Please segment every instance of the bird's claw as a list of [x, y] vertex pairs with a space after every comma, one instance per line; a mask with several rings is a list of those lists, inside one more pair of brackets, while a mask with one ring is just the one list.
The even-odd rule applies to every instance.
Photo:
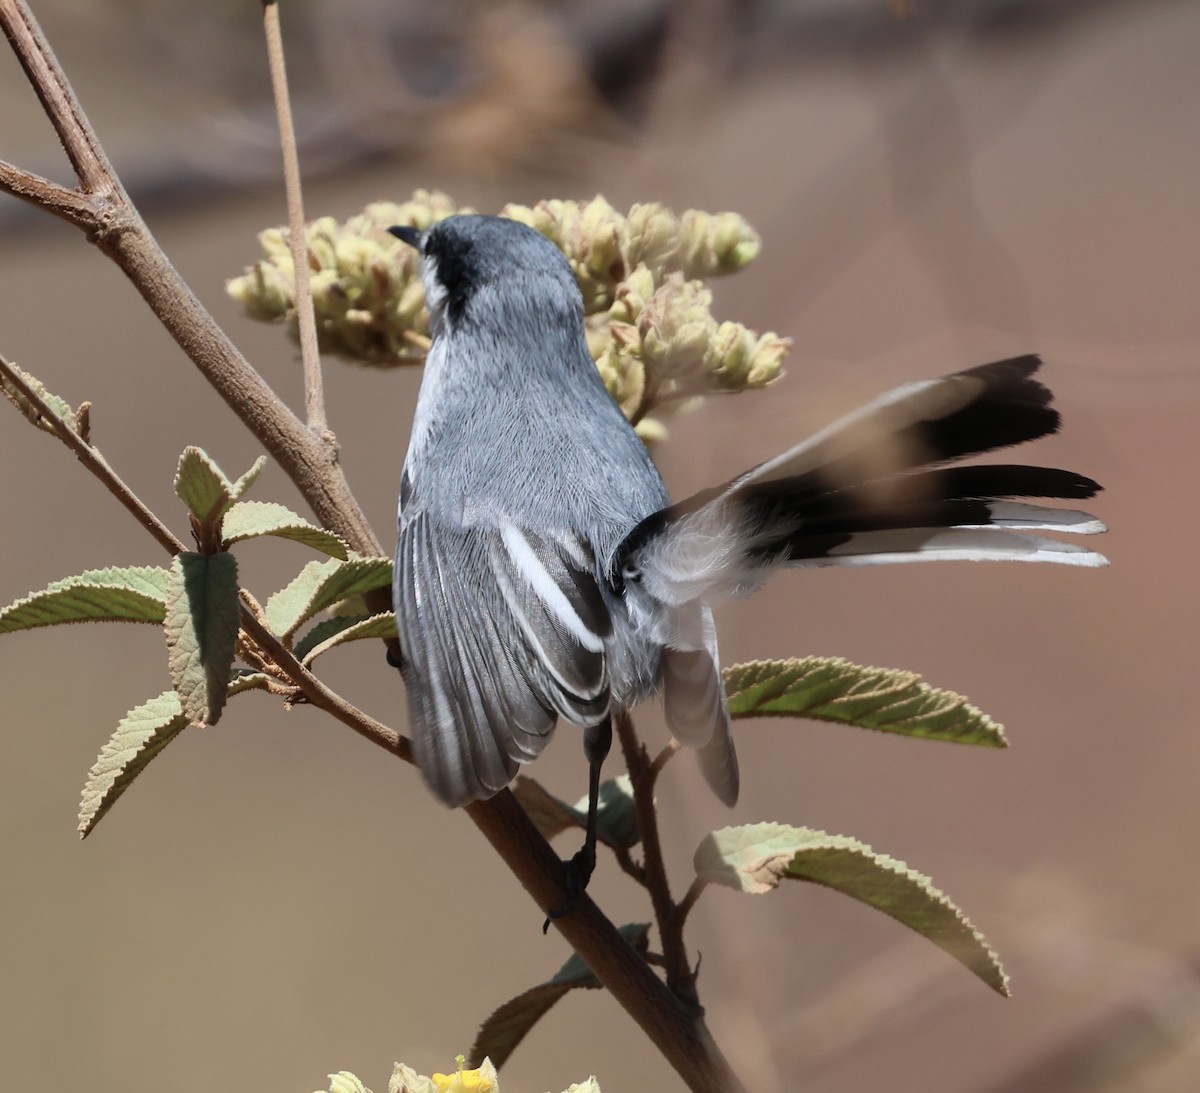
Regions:
[[596, 864], [595, 852], [586, 845], [566, 863], [566, 897], [560, 906], [549, 911], [543, 927], [543, 934], [548, 931], [551, 921], [562, 918], [575, 908], [587, 887]]

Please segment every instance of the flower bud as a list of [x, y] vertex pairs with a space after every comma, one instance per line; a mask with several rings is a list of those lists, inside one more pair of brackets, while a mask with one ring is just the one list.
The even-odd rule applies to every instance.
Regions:
[[[332, 266], [340, 276], [349, 280], [357, 286], [366, 287], [369, 277], [368, 271], [372, 258], [382, 252], [379, 245], [364, 237], [346, 233], [333, 239], [333, 261]], [[327, 269], [332, 267], [323, 261], [322, 268]]]
[[332, 217], [325, 217], [310, 223], [306, 230], [306, 239], [308, 254], [309, 268], [313, 270], [338, 268], [336, 249], [336, 241], [338, 233], [338, 225]]
[[585, 321], [585, 336], [587, 341], [589, 353], [594, 361], [598, 361], [613, 341], [607, 316], [593, 317]]
[[393, 311], [393, 317], [400, 326], [425, 334], [428, 329], [427, 316], [425, 312], [425, 296], [423, 284], [418, 279], [412, 279], [405, 285], [396, 299]]
[[761, 239], [740, 215], [733, 213], [710, 214], [697, 210], [686, 210], [681, 220], [680, 247], [676, 260], [687, 277], [706, 277], [730, 273], [745, 267], [756, 257], [761, 248]]
[[745, 379], [756, 343], [755, 335], [741, 324], [727, 321], [718, 326], [705, 358], [705, 367], [721, 386], [728, 389], [737, 389], [744, 385]]
[[290, 264], [287, 275], [276, 265], [268, 261], [260, 261], [250, 268], [244, 276], [233, 279], [227, 283], [227, 293], [240, 302], [250, 318], [269, 321], [282, 318], [294, 307], [294, 289], [289, 275], [291, 270]]
[[314, 310], [318, 318], [343, 314], [348, 304], [346, 293], [342, 288], [337, 272], [331, 269], [314, 272], [310, 278], [310, 290], [313, 297]]
[[637, 325], [642, 338], [645, 359], [673, 374], [701, 364], [709, 341], [715, 332], [716, 325], [710, 314], [711, 294], [700, 281], [685, 281], [681, 274], [676, 273], [669, 276], [644, 305]]
[[653, 294], [656, 288], [653, 275], [645, 264], [639, 264], [616, 288], [609, 314], [614, 321], [631, 323], [636, 322], [645, 306], [646, 302]]
[[624, 218], [617, 213], [603, 196], [598, 196], [580, 209], [574, 242], [577, 260], [596, 278], [611, 281], [622, 273], [622, 246], [624, 239]]
[[412, 226], [425, 231], [434, 223], [451, 215], [473, 211], [467, 207], [460, 208], [445, 194], [440, 191], [429, 191], [419, 188], [408, 201], [398, 204], [387, 202], [374, 203], [366, 207], [364, 214], [385, 230], [390, 226], [400, 224]]
[[265, 230], [259, 233], [258, 240], [264, 252], [269, 260], [275, 262], [282, 258], [291, 263], [291, 254], [287, 236], [283, 228], [278, 227]]
[[534, 210], [527, 206], [509, 203], [500, 210], [500, 215], [518, 222], [532, 228], [536, 228]]
[[638, 355], [628, 346], [615, 339], [595, 361], [607, 389], [627, 417], [631, 417], [640, 408], [645, 390], [645, 365]]
[[554, 199], [541, 201], [532, 208], [532, 226], [565, 250], [573, 229], [574, 222], [578, 219], [578, 203]]
[[437, 1093], [437, 1088], [430, 1078], [420, 1074], [406, 1065], [398, 1062], [394, 1064], [394, 1069], [388, 1085], [388, 1093]]
[[758, 340], [752, 355], [746, 380], [746, 386], [754, 388], [766, 386], [779, 378], [782, 374], [783, 362], [792, 348], [792, 339], [778, 336], [773, 333], [767, 333]]
[[761, 250], [761, 237], [753, 230], [745, 219], [736, 213], [726, 212], [717, 215], [711, 227], [711, 248], [717, 264], [710, 273], [731, 273], [742, 269], [755, 259]]
[[668, 209], [660, 203], [634, 204], [626, 219], [626, 245], [625, 258], [627, 267], [631, 268], [641, 263], [655, 271], [660, 271], [678, 249], [680, 227], [678, 218]]
[[649, 447], [664, 440], [667, 435], [667, 427], [660, 421], [652, 417], [645, 417], [640, 420], [635, 427], [635, 431], [641, 440]]

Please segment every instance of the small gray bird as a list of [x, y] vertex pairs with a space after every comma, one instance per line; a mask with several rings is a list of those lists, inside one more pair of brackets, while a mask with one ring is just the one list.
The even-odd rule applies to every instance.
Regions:
[[[607, 391], [587, 348], [580, 291], [564, 254], [539, 232], [509, 219], [463, 214], [423, 230], [400, 226], [389, 230], [419, 250], [433, 334], [401, 482], [394, 593], [417, 764], [436, 796], [452, 807], [491, 797], [546, 747], [559, 716], [583, 729], [593, 804], [614, 715], [657, 693], [673, 736], [698, 752], [703, 775], [723, 803], [734, 805], [740, 783], [709, 602], [754, 591], [775, 568], [949, 559], [1042, 561], [1087, 566], [1107, 564], [1085, 547], [1023, 532], [1097, 533], [1105, 527], [1086, 513], [1015, 502], [1008, 498], [1088, 498], [1101, 488], [1088, 478], [1064, 470], [1018, 465], [945, 467], [945, 462], [1052, 434], [1060, 423], [1049, 390], [1032, 378], [1040, 359], [1021, 357], [897, 388], [771, 461], [674, 507], [646, 448]], [[585, 884], [591, 861], [577, 860]]]

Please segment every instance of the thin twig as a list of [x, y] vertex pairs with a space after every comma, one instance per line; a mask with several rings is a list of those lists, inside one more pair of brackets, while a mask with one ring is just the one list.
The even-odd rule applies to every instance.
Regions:
[[4, 32], [59, 138], [85, 193], [90, 195], [108, 193], [117, 189], [119, 183], [58, 62], [27, 4], [17, 0], [0, 0], [0, 11]]
[[698, 1004], [694, 978], [688, 960], [681, 929], [676, 921], [676, 906], [671, 896], [657, 822], [657, 813], [653, 797], [655, 781], [655, 774], [644, 747], [638, 738], [629, 714], [621, 711], [614, 719], [633, 790], [643, 849], [643, 865], [646, 887], [651, 899], [662, 945], [668, 985], [681, 1000], [692, 1005]]
[[625, 873], [642, 886], [646, 886], [646, 876], [644, 867], [634, 860], [626, 847], [609, 846], [618, 864]]
[[155, 514], [148, 508], [116, 473], [97, 449], [87, 442], [64, 422], [12, 364], [0, 355], [0, 373], [41, 415], [57, 436], [76, 456], [85, 467], [106, 486], [109, 491], [169, 553], [174, 554], [184, 550], [185, 546]]
[[693, 881], [688, 890], [676, 906], [675, 913], [675, 923], [678, 929], [682, 931], [688, 915], [699, 897], [707, 886], [707, 882], [698, 875]]
[[666, 764], [678, 753], [680, 746], [678, 741], [673, 738], [663, 748], [651, 763], [650, 769], [652, 777], [656, 781]]
[[263, 0], [264, 27], [272, 85], [281, 140], [289, 225], [289, 237], [294, 269], [295, 304], [304, 377], [306, 415], [308, 427], [318, 436], [329, 440], [320, 361], [310, 280], [309, 257], [297, 145], [287, 79], [278, 0]]
[[84, 225], [96, 219], [96, 209], [93, 199], [77, 190], [62, 186], [33, 172], [22, 171], [6, 161], [0, 160], [0, 191], [8, 193], [77, 225]]

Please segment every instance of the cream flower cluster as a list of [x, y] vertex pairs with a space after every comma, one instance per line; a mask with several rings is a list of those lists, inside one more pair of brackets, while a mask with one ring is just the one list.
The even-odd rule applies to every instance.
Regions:
[[[499, 213], [541, 231], [562, 249], [576, 275], [584, 300], [588, 344], [607, 388], [648, 440], [662, 431], [646, 414], [670, 410], [711, 390], [736, 391], [762, 387], [779, 378], [791, 341], [771, 333], [759, 334], [736, 322], [715, 319], [707, 279], [743, 270], [758, 255], [762, 241], [740, 215], [689, 210], [678, 216], [661, 204], [639, 204], [622, 214], [601, 197], [585, 202], [546, 200], [532, 206], [506, 205]], [[425, 228], [454, 213], [469, 212], [442, 193], [418, 190], [407, 203], [375, 203], [342, 224], [329, 216], [309, 223], [307, 234], [312, 289], [321, 349], [354, 361], [384, 367], [421, 362], [430, 344], [417, 254], [386, 232], [397, 224]], [[252, 318], [295, 324], [294, 269], [285, 229], [275, 228], [259, 234], [265, 257], [226, 286]]]

